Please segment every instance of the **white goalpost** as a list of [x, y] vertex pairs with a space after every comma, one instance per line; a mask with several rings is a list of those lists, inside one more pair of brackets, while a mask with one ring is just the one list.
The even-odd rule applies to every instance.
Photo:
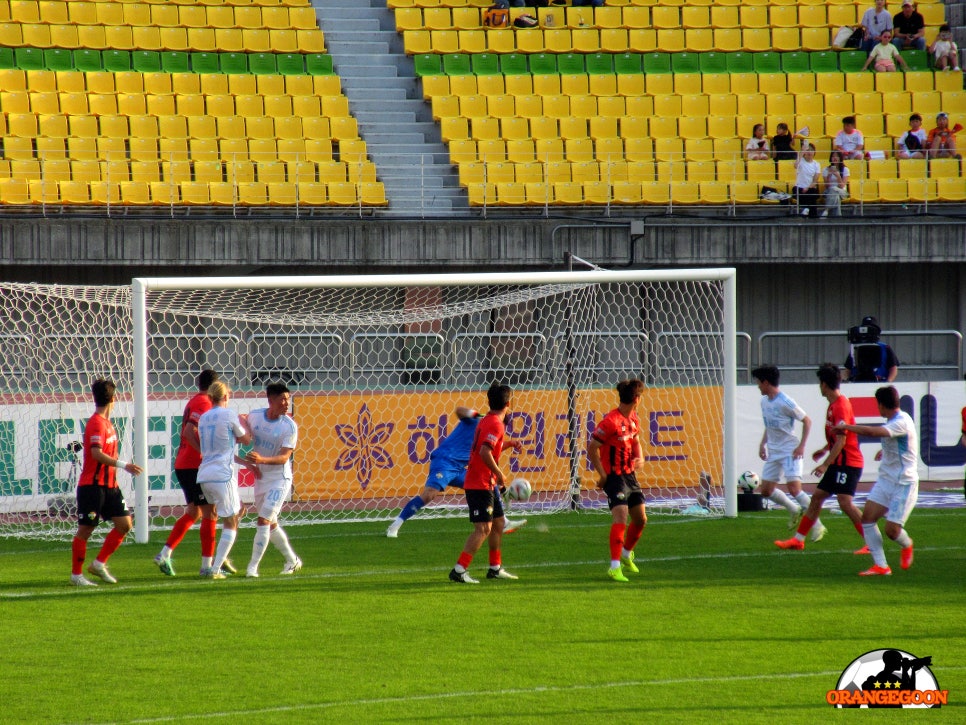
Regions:
[[[151, 530], [171, 527], [185, 504], [172, 469], [183, 409], [201, 369], [215, 368], [234, 390], [231, 406], [243, 412], [265, 405], [265, 383], [284, 381], [293, 392], [293, 415], [300, 427], [292, 498], [282, 511], [287, 523], [390, 519], [425, 483], [429, 455], [455, 424], [456, 406], [486, 408], [485, 391], [493, 381], [509, 384], [515, 390], [506, 428], [524, 449], [505, 456], [504, 469], [531, 482], [532, 499], [512, 506], [528, 515], [570, 509], [606, 511], [606, 504], [586, 461], [586, 442], [596, 423], [617, 404], [615, 383], [631, 376], [643, 380], [647, 390], [639, 408], [646, 458], [640, 477], [651, 513], [736, 516], [735, 386], [737, 378], [734, 269], [695, 270], [211, 278], [135, 279], [130, 287], [70, 287], [2, 284], [6, 316], [0, 334], [8, 389], [0, 406], [0, 444], [10, 444], [0, 458], [0, 534], [68, 536], [77, 523], [72, 508], [77, 442], [93, 409], [88, 386], [97, 376], [113, 377], [121, 394], [113, 412], [122, 447], [146, 472], [121, 481], [135, 510], [135, 541], [146, 542]], [[420, 517], [463, 516], [463, 498], [454, 490], [421, 511]], [[241, 476], [243, 500], [250, 499], [251, 481]]]

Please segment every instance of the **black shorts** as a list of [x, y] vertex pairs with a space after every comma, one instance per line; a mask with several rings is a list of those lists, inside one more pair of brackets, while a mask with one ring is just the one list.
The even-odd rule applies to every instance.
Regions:
[[469, 518], [472, 523], [491, 522], [495, 519], [503, 517], [504, 513], [501, 497], [493, 490], [465, 489], [465, 495], [469, 511]]
[[175, 469], [175, 473], [187, 504], [193, 504], [197, 506], [201, 506], [209, 504], [200, 485], [197, 481], [198, 469]]
[[861, 467], [832, 465], [828, 468], [816, 488], [835, 495], [841, 494], [854, 496], [863, 469]]
[[110, 488], [94, 485], [86, 485], [77, 487], [77, 498], [78, 524], [86, 526], [97, 526], [100, 521], [107, 521], [117, 517], [131, 516], [120, 488]]
[[644, 496], [634, 474], [609, 474], [603, 489], [607, 497], [609, 508], [613, 509], [617, 506], [625, 505], [632, 508], [644, 504]]

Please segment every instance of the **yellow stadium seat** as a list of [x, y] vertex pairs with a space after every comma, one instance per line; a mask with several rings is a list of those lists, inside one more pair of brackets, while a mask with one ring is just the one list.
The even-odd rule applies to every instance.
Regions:
[[655, 174], [655, 164], [653, 160], [640, 160], [627, 163], [627, 181], [639, 183], [654, 181], [656, 177]]
[[908, 184], [905, 179], [888, 178], [878, 179], [878, 194], [881, 201], [894, 203], [905, 202], [909, 200]]
[[670, 186], [667, 182], [655, 181], [653, 182], [644, 182], [641, 184], [644, 203], [648, 204], [663, 205], [669, 204], [671, 200], [670, 191]]
[[651, 28], [632, 28], [628, 34], [628, 41], [631, 51], [644, 53], [656, 51], [658, 47], [656, 30]]
[[740, 27], [739, 11], [737, 6], [728, 6], [715, 4], [710, 9], [710, 22], [712, 27], [716, 29], [736, 28]]
[[853, 106], [856, 114], [880, 114], [883, 112], [882, 101], [882, 95], [878, 92], [871, 92], [867, 93], [856, 93], [853, 97]]
[[812, 93], [816, 92], [815, 85], [816, 74], [809, 72], [794, 72], [792, 73], [787, 73], [787, 85], [788, 91], [797, 94]]
[[838, 28], [842, 26], [854, 26], [858, 24], [859, 20], [857, 16], [857, 6], [850, 2], [846, 4], [831, 4], [827, 5], [827, 23], [832, 28]]
[[830, 33], [828, 27], [806, 27], [801, 30], [800, 46], [803, 50], [812, 51], [817, 51], [828, 50], [830, 47]]
[[872, 159], [867, 162], [867, 170], [868, 178], [876, 180], [883, 179], [894, 179], [898, 178], [897, 160], [893, 159]]
[[830, 116], [837, 116], [842, 117], [854, 114], [853, 97], [852, 93], [839, 93], [825, 94], [824, 103], [825, 113]]
[[639, 204], [643, 203], [643, 196], [642, 187], [640, 182], [634, 182], [629, 181], [625, 182], [616, 182], [613, 186], [613, 200], [615, 203], [628, 204]]
[[800, 93], [796, 92], [794, 95], [794, 111], [797, 116], [824, 114], [824, 95], [820, 93]]
[[671, 6], [656, 5], [650, 9], [651, 22], [651, 26], [658, 29], [671, 29], [682, 27], [681, 14], [679, 8]]
[[770, 160], [751, 160], [746, 162], [746, 176], [749, 181], [768, 182], [773, 182], [777, 179], [775, 163]]
[[777, 93], [785, 93], [787, 89], [787, 81], [786, 74], [782, 73], [760, 73], [758, 76], [758, 88], [759, 92], [764, 94]]
[[[558, 46], [556, 30], [545, 30], [544, 37], [548, 50], [555, 52], [567, 52], [571, 50], [582, 53], [595, 53], [601, 50], [600, 30], [594, 28], [578, 28], [570, 31], [571, 37], [569, 44], [566, 35], [562, 35]], [[569, 32], [564, 29], [564, 33]]]
[[941, 110], [945, 110], [942, 106], [942, 98], [940, 93], [935, 91], [927, 91], [923, 92], [912, 92], [912, 107], [926, 119], [933, 117]]
[[735, 122], [735, 118], [734, 114], [728, 114], [724, 115], [717, 115], [709, 116], [707, 120], [707, 131], [709, 136], [713, 138], [730, 138], [736, 136]]
[[679, 138], [654, 138], [654, 156], [657, 161], [675, 161], [680, 163], [683, 158], [683, 141]]
[[825, 94], [830, 93], [842, 93], [845, 89], [845, 83], [844, 74], [840, 72], [824, 72], [815, 74], [815, 91]]
[[937, 180], [925, 178], [907, 179], [909, 200], [917, 202], [928, 202], [938, 200]]
[[766, 96], [766, 113], [769, 118], [791, 118], [795, 113], [795, 95], [786, 93], [771, 93]]
[[[962, 73], [948, 71], [934, 74], [934, 83], [933, 90], [941, 92], [958, 91], [963, 89], [963, 78]], [[907, 85], [905, 90], [911, 90], [908, 86], [910, 79], [906, 78]], [[919, 73], [907, 73], [906, 76], [919, 75]], [[928, 90], [928, 88], [916, 88], [916, 90]], [[927, 77], [932, 74], [927, 73], [922, 73]]]
[[939, 199], [943, 201], [950, 201], [959, 202], [966, 201], [966, 178], [962, 177], [941, 177], [937, 179], [937, 194]]
[[941, 109], [951, 115], [960, 116], [966, 114], [966, 93], [962, 90], [946, 91], [941, 92]]
[[772, 5], [769, 10], [769, 23], [772, 28], [797, 28], [799, 25], [799, 14], [797, 5]]
[[654, 162], [654, 144], [653, 140], [647, 137], [641, 137], [637, 138], [624, 138], [625, 158], [630, 162]]
[[945, 5], [942, 3], [928, 3], [922, 2], [917, 5], [916, 9], [922, 15], [925, 22], [926, 26], [938, 26], [946, 23], [945, 14]]
[[758, 94], [758, 89], [759, 79], [758, 74], [752, 73], [732, 73], [730, 76], [730, 87], [731, 93], [738, 95], [747, 94]]
[[631, 29], [640, 29], [652, 27], [650, 16], [650, 8], [637, 5], [630, 5], [622, 7], [622, 26]]
[[761, 203], [760, 196], [760, 192], [761, 184], [756, 181], [747, 181], [739, 180], [729, 184], [731, 196], [734, 202], [738, 203], [747, 204], [752, 203], [757, 204]]
[[845, 90], [850, 93], [870, 92], [874, 90], [874, 74], [869, 72], [850, 72], [845, 74]]
[[627, 28], [605, 28], [600, 31], [600, 49], [605, 52], [614, 53], [622, 53], [627, 52], [630, 48], [630, 42]]
[[680, 52], [684, 51], [686, 47], [685, 38], [685, 30], [678, 28], [657, 29], [657, 42], [658, 50], [665, 52]]
[[905, 90], [905, 83], [902, 73], [887, 73], [875, 73], [874, 82], [875, 91], [880, 93], [893, 92], [899, 92]]
[[572, 163], [589, 163], [594, 161], [594, 152], [592, 139], [587, 138], [564, 139], [565, 158]]
[[949, 159], [930, 159], [928, 164], [929, 174], [930, 177], [939, 179], [946, 178], [959, 177], [961, 173], [960, 164], [960, 160], [951, 158]]

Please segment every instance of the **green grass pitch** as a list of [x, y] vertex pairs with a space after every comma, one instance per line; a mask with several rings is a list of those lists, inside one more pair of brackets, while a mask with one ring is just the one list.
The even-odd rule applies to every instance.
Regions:
[[[933, 672], [950, 703], [929, 722], [966, 722], [966, 509], [916, 511], [907, 526], [917, 545], [915, 566], [900, 571], [897, 546], [886, 541], [893, 577], [858, 578], [870, 559], [851, 554], [862, 542], [844, 516], [827, 514], [828, 536], [803, 552], [778, 551], [771, 541], [789, 536], [784, 515], [771, 511], [730, 520], [688, 520], [653, 515], [637, 551], [641, 573], [620, 585], [605, 577], [609, 517], [598, 514], [561, 514], [536, 518], [504, 541], [504, 564], [520, 581], [486, 581], [484, 550], [470, 571], [483, 581], [477, 586], [451, 584], [446, 577], [471, 527], [465, 520], [411, 520], [394, 541], [384, 537], [385, 523], [289, 527], [289, 535], [306, 568], [294, 577], [277, 576], [283, 564], [274, 548], [266, 554], [259, 580], [200, 581], [197, 529], [191, 531], [175, 555], [178, 577], [162, 577], [151, 561], [164, 536], [158, 531], [149, 545], [125, 544], [110, 561], [119, 585], [79, 590], [68, 586], [69, 543], [0, 540], [0, 624], [5, 632], [0, 683], [3, 721], [21, 723], [409, 723], [440, 722], [534, 723], [815, 723], [835, 716], [824, 696], [850, 661], [871, 649], [896, 648], [933, 659]], [[232, 555], [237, 564], [247, 562], [254, 530], [243, 528]], [[878, 712], [874, 722], [910, 722], [911, 713]]]

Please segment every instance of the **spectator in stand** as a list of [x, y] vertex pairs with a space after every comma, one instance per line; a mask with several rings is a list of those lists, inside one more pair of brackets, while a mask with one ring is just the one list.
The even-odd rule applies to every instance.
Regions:
[[914, 0], [903, 0], [901, 11], [895, 15], [893, 19], [894, 33], [892, 41], [898, 51], [907, 49], [926, 50], [925, 31], [925, 22], [923, 16], [916, 11]]
[[902, 66], [904, 70], [908, 71], [909, 67], [897, 48], [891, 41], [893, 36], [890, 31], [884, 31], [880, 36], [880, 42], [876, 44], [870, 53], [862, 68], [863, 72], [872, 64], [875, 72], [895, 72], [897, 64]]
[[917, 112], [911, 115], [909, 120], [910, 128], [898, 139], [896, 155], [898, 159], [921, 159], [926, 157], [926, 148], [927, 134], [922, 128], [922, 118]]
[[951, 29], [949, 25], [944, 24], [940, 26], [939, 32], [935, 41], [929, 46], [928, 51], [933, 57], [936, 69], [959, 71], [959, 52], [957, 44], [953, 41]]
[[963, 127], [958, 123], [953, 128], [949, 128], [948, 115], [944, 112], [940, 112], [936, 118], [936, 127], [930, 131], [927, 138], [928, 158], [961, 158], [957, 151], [955, 134]]
[[793, 192], [803, 217], [809, 217], [812, 208], [817, 205], [819, 194], [819, 182], [822, 170], [820, 164], [814, 160], [815, 148], [807, 142], [803, 142], [801, 157], [795, 162], [796, 180]]
[[885, 8], [886, 0], [875, 0], [875, 6], [866, 11], [862, 16], [861, 23], [864, 33], [862, 44], [862, 48], [866, 53], [870, 53], [874, 47], [880, 40], [883, 32], [893, 30], [893, 17]]
[[829, 216], [841, 217], [841, 202], [849, 196], [848, 186], [850, 171], [843, 161], [840, 152], [834, 150], [830, 153], [829, 164], [822, 172], [825, 201], [825, 208], [821, 214], [822, 219]]
[[842, 119], [843, 129], [836, 134], [834, 141], [834, 149], [840, 152], [843, 160], [858, 159], [863, 159], [865, 156], [864, 143], [864, 136], [856, 127], [856, 121], [855, 116], [847, 116]]
[[793, 160], [797, 158], [797, 152], [794, 147], [794, 140], [795, 136], [791, 133], [787, 124], [783, 122], [776, 125], [776, 134], [771, 141], [772, 154], [776, 162], [782, 160]]
[[745, 147], [746, 157], [747, 160], [766, 160], [771, 158], [771, 154], [768, 140], [765, 136], [765, 125], [760, 123], [753, 126], [753, 135]]

